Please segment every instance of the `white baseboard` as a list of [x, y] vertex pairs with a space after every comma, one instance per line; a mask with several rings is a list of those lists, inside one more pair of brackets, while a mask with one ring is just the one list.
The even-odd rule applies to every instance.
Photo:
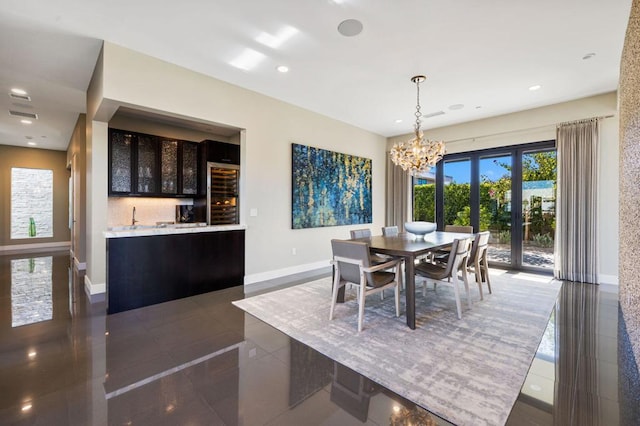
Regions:
[[90, 297], [97, 294], [106, 293], [106, 283], [96, 284], [92, 283], [87, 275], [86, 274], [84, 278], [85, 288], [85, 293]]
[[20, 253], [18, 252], [29, 251], [37, 252], [54, 250], [67, 248], [71, 246], [70, 240], [63, 242], [34, 243], [25, 244], [21, 244], [0, 246], [0, 253], [9, 254], [13, 252]]
[[295, 274], [307, 272], [331, 266], [328, 259], [324, 261], [321, 261], [275, 270], [254, 274], [244, 276], [244, 285], [248, 285], [279, 278]]
[[79, 261], [74, 255], [73, 259], [75, 268], [78, 270], [86, 270], [86, 262], [79, 262]]
[[619, 285], [619, 280], [617, 275], [611, 275], [599, 274], [599, 283], [602, 284], [606, 284]]

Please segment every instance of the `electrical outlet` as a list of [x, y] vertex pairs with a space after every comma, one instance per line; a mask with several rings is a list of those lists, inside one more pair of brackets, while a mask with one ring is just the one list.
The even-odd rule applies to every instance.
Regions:
[[296, 255], [297, 254], [297, 250], [294, 246], [294, 248], [292, 248], [292, 255]]

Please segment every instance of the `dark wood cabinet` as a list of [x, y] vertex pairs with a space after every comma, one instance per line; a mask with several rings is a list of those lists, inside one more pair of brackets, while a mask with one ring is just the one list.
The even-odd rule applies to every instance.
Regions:
[[240, 164], [240, 146], [235, 144], [228, 143], [209, 140], [205, 140], [207, 153], [207, 161], [218, 163], [238, 165]]
[[231, 231], [209, 232], [115, 238], [107, 238], [107, 276], [108, 314], [110, 314], [226, 288], [243, 285], [245, 269], [245, 230], [233, 230]]
[[199, 192], [199, 176], [204, 173], [200, 159], [199, 143], [168, 138], [116, 129], [109, 129], [109, 196], [136, 196], [175, 197], [198, 196]]

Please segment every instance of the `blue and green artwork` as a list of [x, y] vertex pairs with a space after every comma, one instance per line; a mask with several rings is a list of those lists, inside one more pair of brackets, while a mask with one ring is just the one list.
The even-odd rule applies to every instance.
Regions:
[[372, 183], [371, 159], [326, 150], [292, 143], [292, 229], [372, 223]]

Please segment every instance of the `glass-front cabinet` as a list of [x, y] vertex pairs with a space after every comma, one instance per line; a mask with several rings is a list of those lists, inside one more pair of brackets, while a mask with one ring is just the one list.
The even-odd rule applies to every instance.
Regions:
[[138, 172], [137, 179], [137, 192], [141, 194], [152, 194], [157, 193], [157, 167], [158, 153], [156, 141], [154, 137], [146, 135], [137, 135], [137, 168]]
[[178, 141], [174, 140], [161, 139], [160, 146], [161, 170], [161, 192], [164, 194], [177, 194], [178, 190]]
[[110, 182], [109, 193], [128, 193], [132, 192], [132, 176], [131, 172], [133, 137], [132, 133], [118, 131], [118, 132], [111, 131], [109, 140], [110, 142]]
[[182, 194], [189, 195], [196, 195], [198, 192], [198, 144], [193, 142], [181, 141], [181, 147], [182, 159], [181, 163], [182, 185], [181, 184]]
[[173, 197], [194, 196], [198, 194], [199, 160], [199, 154], [198, 143], [115, 129], [109, 129], [109, 196], [136, 196]]

